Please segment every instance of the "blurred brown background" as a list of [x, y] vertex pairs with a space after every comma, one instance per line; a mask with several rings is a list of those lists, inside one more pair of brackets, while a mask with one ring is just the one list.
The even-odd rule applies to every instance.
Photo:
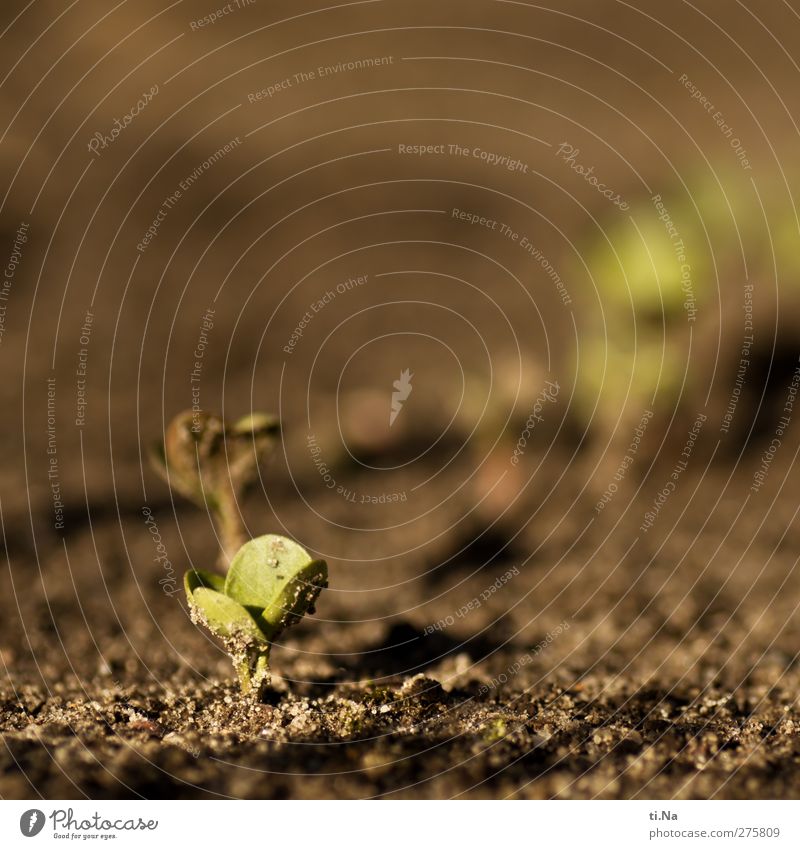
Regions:
[[[332, 579], [315, 624], [304, 623], [288, 638], [287, 677], [358, 681], [424, 671], [459, 684], [495, 673], [567, 618], [574, 626], [548, 653], [515, 676], [516, 688], [600, 674], [634, 688], [649, 681], [658, 693], [716, 685], [732, 693], [752, 678], [776, 692], [796, 677], [796, 431], [790, 402], [799, 355], [797, 181], [800, 14], [796, 3], [448, 2], [358, 2], [332, 6], [302, 2], [54, 3], [5, 2], [2, 11], [2, 244], [7, 267], [0, 355], [6, 404], [0, 499], [8, 561], [1, 647], [12, 689], [112, 676], [118, 687], [165, 680], [172, 675], [227, 676], [226, 662], [190, 625], [177, 595], [167, 596], [140, 508], [152, 507], [176, 574], [214, 559], [211, 521], [171, 494], [147, 466], [146, 453], [172, 416], [193, 404], [235, 418], [255, 408], [281, 414], [284, 443], [244, 510], [251, 532], [284, 531], [330, 562]], [[448, 648], [415, 656], [426, 625], [449, 616], [512, 565], [522, 573], [448, 632]], [[388, 423], [394, 382], [408, 368], [414, 386], [394, 424]], [[533, 428], [525, 427], [544, 388], [560, 387]], [[647, 531], [641, 526], [671, 479], [676, 484]], [[653, 412], [640, 446], [625, 460], [646, 412]], [[776, 438], [779, 442], [761, 483], [755, 478]], [[642, 776], [608, 793], [632, 794]]]

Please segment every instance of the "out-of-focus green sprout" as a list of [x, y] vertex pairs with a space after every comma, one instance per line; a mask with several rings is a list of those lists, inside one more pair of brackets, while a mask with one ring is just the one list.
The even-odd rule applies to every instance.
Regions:
[[750, 308], [760, 312], [759, 326], [790, 322], [800, 306], [800, 225], [788, 188], [797, 183], [788, 175], [752, 178], [751, 173], [732, 167], [689, 177], [679, 191], [639, 201], [626, 216], [608, 215], [589, 239], [578, 245], [580, 256], [573, 263], [572, 273], [590, 295], [578, 315], [580, 335], [576, 366], [575, 408], [585, 424], [595, 410], [595, 424], [606, 429], [633, 417], [656, 402], [671, 415], [680, 400], [702, 389], [702, 398], [715, 379], [728, 391], [724, 369], [726, 350], [716, 351], [715, 344], [728, 345], [734, 358], [746, 332], [744, 309], [749, 297]]
[[673, 210], [667, 202], [660, 210], [652, 204], [633, 209], [630, 216], [610, 226], [581, 251], [598, 301], [582, 318], [575, 401], [582, 416], [588, 416], [596, 403], [599, 421], [609, 424], [618, 418], [623, 407], [631, 404], [639, 410], [650, 405], [657, 394], [671, 404], [676, 401], [682, 387], [686, 365], [687, 348], [681, 344], [681, 330], [694, 321], [708, 294], [708, 272], [707, 250], [695, 229], [689, 227], [690, 216], [680, 218], [677, 203]]

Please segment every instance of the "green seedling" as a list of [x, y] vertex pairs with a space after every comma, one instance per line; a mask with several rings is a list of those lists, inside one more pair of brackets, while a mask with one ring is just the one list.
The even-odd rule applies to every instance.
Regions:
[[264, 535], [244, 544], [234, 558], [227, 576], [195, 570], [186, 573], [184, 583], [193, 621], [203, 625], [221, 639], [236, 668], [243, 692], [260, 696], [270, 680], [269, 663], [271, 645], [284, 629], [298, 622], [305, 614], [314, 612], [314, 604], [320, 592], [327, 584], [327, 568], [325, 562], [313, 560], [303, 548], [290, 540], [276, 535]]
[[313, 613], [315, 601], [327, 583], [327, 567], [324, 561], [315, 560], [300, 546], [287, 538], [268, 534], [248, 541], [237, 500], [258, 475], [259, 464], [273, 448], [280, 430], [276, 418], [257, 413], [226, 427], [218, 416], [188, 412], [176, 416], [167, 429], [164, 442], [152, 451], [153, 465], [176, 491], [210, 511], [218, 528], [221, 547], [220, 566], [228, 575], [192, 569], [185, 574], [184, 584], [193, 622], [203, 625], [221, 640], [236, 669], [243, 693], [260, 698], [270, 681], [270, 648], [284, 629], [296, 623], [307, 613]]

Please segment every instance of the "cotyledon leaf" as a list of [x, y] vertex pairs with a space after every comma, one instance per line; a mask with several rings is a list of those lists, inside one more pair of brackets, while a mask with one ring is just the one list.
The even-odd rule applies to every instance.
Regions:
[[311, 561], [294, 575], [293, 579], [283, 585], [280, 591], [264, 609], [262, 619], [273, 628], [271, 640], [281, 631], [299, 621], [305, 614], [314, 612], [314, 604], [322, 589], [327, 586], [327, 564], [323, 561]]
[[184, 578], [184, 586], [187, 598], [190, 602], [193, 592], [200, 587], [205, 587], [215, 590], [220, 593], [224, 593], [225, 578], [224, 576], [202, 570], [193, 569], [186, 572]]
[[245, 606], [263, 609], [272, 605], [284, 592], [287, 586], [305, 578], [308, 568], [315, 562], [301, 546], [286, 538], [276, 535], [264, 535], [251, 540], [240, 548], [233, 560], [225, 582], [224, 593]]
[[242, 640], [262, 643], [266, 641], [266, 636], [250, 612], [237, 602], [220, 592], [201, 586], [192, 592], [190, 599], [194, 614], [216, 634], [224, 638], [236, 638]]

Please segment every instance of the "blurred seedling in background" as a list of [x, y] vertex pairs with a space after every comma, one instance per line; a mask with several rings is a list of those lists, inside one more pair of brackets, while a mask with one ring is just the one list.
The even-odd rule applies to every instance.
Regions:
[[651, 205], [634, 208], [630, 220], [613, 224], [582, 250], [599, 303], [589, 312], [580, 345], [576, 402], [580, 415], [586, 420], [593, 416], [606, 434], [618, 426], [626, 406], [632, 409], [631, 417], [639, 419], [642, 409], [652, 407], [658, 395], [667, 410], [676, 406], [686, 379], [689, 325], [707, 302], [709, 264], [696, 230], [688, 227], [688, 216], [675, 204], [668, 207], [683, 229], [671, 235]]
[[757, 283], [754, 298], [756, 325], [771, 328], [786, 323], [795, 335], [797, 307], [800, 302], [800, 232], [794, 206], [780, 182], [761, 183], [758, 194], [747, 175], [722, 171], [710, 177], [699, 173], [689, 181], [690, 192], [659, 195], [659, 204], [649, 200], [634, 205], [627, 220], [614, 220], [580, 244], [580, 262], [572, 269], [577, 279], [585, 279], [596, 299], [584, 311], [577, 365], [576, 404], [582, 419], [596, 418], [595, 429], [607, 432], [621, 425], [626, 437], [643, 409], [658, 404], [669, 418], [682, 400], [692, 407], [704, 406], [713, 380], [719, 381], [723, 400], [727, 403], [739, 356], [744, 330], [743, 302], [746, 283]]
[[[575, 419], [593, 436], [594, 450], [586, 454], [594, 489], [604, 491], [615, 472], [646, 409], [656, 413], [647, 429], [647, 450], [669, 458], [685, 443], [685, 429], [701, 409], [719, 418], [729, 409], [734, 388], [743, 376], [745, 388], [727, 447], [737, 453], [761, 423], [773, 421], [798, 360], [797, 317], [800, 313], [800, 232], [795, 205], [780, 180], [759, 181], [758, 191], [749, 176], [732, 171], [693, 175], [683, 192], [669, 192], [634, 204], [627, 219], [613, 218], [584, 239], [571, 265], [571, 273], [593, 297], [581, 312], [580, 343], [575, 359]], [[745, 342], [752, 343], [744, 357], [741, 353]]]
[[209, 510], [216, 524], [221, 551], [217, 563], [228, 575], [201, 570], [191, 570], [185, 574], [184, 584], [193, 622], [203, 625], [221, 640], [236, 669], [243, 693], [260, 698], [270, 681], [269, 661], [271, 646], [283, 630], [299, 621], [307, 613], [313, 613], [315, 601], [327, 583], [327, 567], [324, 561], [314, 560], [300, 545], [278, 535], [264, 535], [248, 541], [239, 506], [239, 499], [258, 477], [260, 464], [272, 451], [281, 433], [278, 419], [261, 413], [246, 416], [228, 427], [218, 416], [188, 411], [177, 415], [166, 429], [165, 438], [150, 454], [155, 468], [172, 488], [198, 505]]

